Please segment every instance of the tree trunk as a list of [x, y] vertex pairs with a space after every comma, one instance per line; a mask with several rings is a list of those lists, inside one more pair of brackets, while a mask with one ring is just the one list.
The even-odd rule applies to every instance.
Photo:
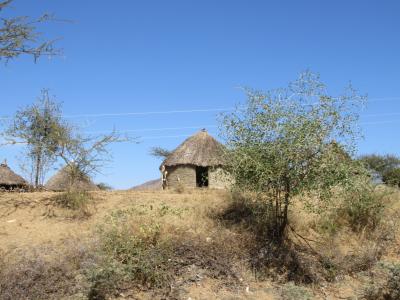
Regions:
[[41, 156], [41, 150], [39, 150], [36, 157], [35, 175], [35, 183], [34, 181], [35, 188], [38, 188], [40, 183], [40, 173], [42, 161]]

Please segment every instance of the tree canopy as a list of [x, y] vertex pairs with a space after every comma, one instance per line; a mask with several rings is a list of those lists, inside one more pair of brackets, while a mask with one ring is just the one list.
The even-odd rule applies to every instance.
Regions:
[[320, 81], [319, 76], [310, 72], [304, 72], [286, 88], [263, 92], [247, 89], [247, 103], [232, 113], [225, 114], [222, 119], [222, 129], [229, 151], [230, 171], [233, 175], [236, 187], [245, 191], [250, 191], [270, 207], [271, 217], [274, 222], [270, 233], [277, 238], [282, 237], [288, 222], [288, 209], [294, 197], [308, 192], [313, 193], [321, 199], [328, 199], [334, 186], [348, 183], [354, 174], [362, 172], [356, 169], [360, 166], [350, 158], [354, 151], [356, 138], [360, 135], [356, 125], [358, 108], [363, 104], [365, 98], [360, 96], [350, 85], [341, 96], [332, 96], [328, 94], [326, 86]]
[[[52, 15], [48, 14], [44, 14], [38, 18], [34, 19], [27, 16], [19, 16], [7, 18], [0, 18], [0, 60], [8, 61], [23, 55], [28, 55], [33, 57], [35, 61], [42, 56], [50, 56], [59, 54], [60, 50], [54, 47], [55, 40], [48, 40], [38, 29], [39, 24], [45, 23], [54, 19]], [[13, 0], [7, 0], [5, 1], [0, 1], [0, 15], [7, 7], [9, 9]]]

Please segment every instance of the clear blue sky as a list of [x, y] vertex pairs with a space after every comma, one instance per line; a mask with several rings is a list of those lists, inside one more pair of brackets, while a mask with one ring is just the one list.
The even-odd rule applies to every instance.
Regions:
[[[51, 12], [74, 23], [50, 23], [41, 29], [51, 38], [61, 38], [57, 45], [64, 49], [64, 58], [42, 59], [36, 64], [29, 58], [22, 58], [0, 66], [0, 115], [11, 115], [17, 108], [30, 103], [38, 96], [42, 88], [47, 88], [63, 102], [66, 115], [228, 108], [244, 98], [238, 86], [246, 86], [265, 90], [284, 86], [306, 68], [319, 73], [333, 94], [350, 81], [362, 92], [368, 94], [371, 101], [362, 118], [365, 139], [360, 142], [359, 153], [400, 153], [399, 125], [400, 120], [400, 1], [277, 1], [222, 0], [140, 1], [93, 1], [15, 0], [12, 9], [5, 11], [3, 15], [23, 15], [38, 16], [44, 12]], [[207, 127], [212, 134], [217, 134], [215, 112], [197, 112], [176, 114], [79, 118], [72, 119], [84, 126], [87, 131], [111, 130], [114, 125], [118, 130], [138, 130], [156, 128], [182, 128], [156, 131], [138, 131], [134, 133], [144, 138], [141, 144], [121, 144], [113, 147], [114, 161], [95, 180], [106, 182], [117, 188], [126, 188], [159, 176], [158, 169], [160, 161], [148, 155], [149, 148], [156, 145], [172, 149], [197, 129], [184, 127]], [[12, 167], [19, 169], [15, 157], [20, 149], [14, 147], [0, 148], [0, 158], [7, 157]]]

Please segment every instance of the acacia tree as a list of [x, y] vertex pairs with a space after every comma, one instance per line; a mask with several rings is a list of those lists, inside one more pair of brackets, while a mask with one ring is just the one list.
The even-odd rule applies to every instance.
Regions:
[[126, 136], [121, 136], [114, 131], [105, 135], [93, 136], [82, 133], [78, 127], [66, 121], [62, 116], [62, 105], [50, 96], [48, 90], [43, 90], [37, 102], [27, 107], [16, 112], [3, 136], [7, 144], [22, 144], [26, 146], [27, 155], [30, 159], [30, 164], [32, 172], [33, 183], [36, 188], [42, 186], [44, 178], [50, 166], [61, 160], [66, 165], [69, 178], [69, 186], [73, 187], [76, 181], [83, 176], [89, 176], [99, 172], [111, 158], [111, 153], [108, 148], [112, 143], [127, 141], [133, 141], [133, 138]]
[[[20, 16], [9, 18], [0, 18], [0, 60], [4, 60], [7, 61], [23, 55], [30, 55], [36, 60], [42, 56], [50, 56], [59, 54], [61, 52], [54, 47], [55, 40], [46, 40], [38, 30], [38, 25], [54, 19], [51, 15], [45, 14], [35, 20], [27, 16]], [[0, 14], [6, 8], [10, 7], [13, 0], [8, 0], [4, 1], [0, 1]]]
[[61, 108], [60, 104], [56, 102], [54, 98], [50, 97], [48, 90], [42, 90], [41, 95], [35, 103], [17, 111], [12, 119], [5, 132], [4, 137], [8, 144], [22, 144], [26, 145], [27, 156], [30, 161], [33, 184], [37, 188], [43, 184], [43, 181], [49, 166], [57, 159], [56, 153], [60, 150], [58, 140], [65, 135], [68, 129], [67, 124], [63, 122], [61, 114]]
[[149, 152], [150, 154], [151, 155], [158, 158], [165, 159], [173, 152], [171, 151], [166, 149], [158, 146], [154, 147], [152, 147]]
[[86, 135], [81, 133], [78, 128], [69, 125], [69, 130], [65, 132], [63, 136], [59, 136], [57, 143], [59, 146], [55, 154], [63, 161], [67, 168], [69, 180], [68, 184], [70, 189], [74, 187], [76, 182], [82, 178], [90, 176], [100, 172], [104, 167], [112, 158], [109, 146], [114, 143], [133, 141], [133, 138], [126, 136], [120, 136], [114, 129], [110, 134], [95, 136]]
[[270, 225], [267, 230], [270, 238], [276, 241], [282, 241], [288, 225], [288, 212], [294, 197], [310, 192], [321, 201], [329, 199], [333, 187], [351, 182], [352, 177], [362, 172], [350, 157], [355, 148], [355, 140], [359, 133], [355, 124], [358, 118], [357, 110], [365, 99], [349, 87], [343, 95], [336, 97], [329, 95], [326, 88], [317, 75], [310, 72], [304, 72], [286, 88], [263, 92], [247, 90], [247, 104], [239, 107], [232, 113], [222, 115], [222, 133], [228, 146], [229, 170], [233, 177], [237, 189], [249, 192], [267, 208]]

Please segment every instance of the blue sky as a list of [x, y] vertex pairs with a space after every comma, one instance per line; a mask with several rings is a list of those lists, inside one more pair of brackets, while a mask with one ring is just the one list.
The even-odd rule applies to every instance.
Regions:
[[[51, 59], [44, 58], [35, 64], [31, 58], [20, 58], [0, 67], [0, 115], [10, 115], [18, 108], [33, 102], [43, 88], [47, 88], [63, 102], [65, 115], [100, 114], [230, 108], [244, 97], [239, 87], [244, 86], [265, 90], [284, 86], [306, 68], [319, 73], [332, 93], [336, 93], [351, 80], [354, 86], [371, 99], [367, 109], [362, 112], [362, 123], [364, 139], [359, 142], [359, 153], [400, 153], [399, 127], [400, 123], [400, 1], [257, 1], [221, 0], [139, 1], [15, 0], [12, 8], [4, 12], [4, 16], [15, 15], [38, 16], [44, 12], [51, 12], [61, 19], [70, 19], [71, 23], [51, 23], [40, 29], [50, 38], [61, 38], [57, 44], [64, 50], [64, 56]], [[119, 130], [138, 130], [131, 132], [143, 138], [141, 144], [120, 144], [113, 146], [114, 160], [95, 181], [105, 181], [116, 188], [127, 188], [147, 180], [157, 178], [160, 161], [148, 155], [149, 148], [157, 145], [173, 149], [188, 136], [204, 126], [213, 134], [217, 134], [216, 111], [201, 112], [98, 117], [75, 117], [70, 120], [84, 125], [86, 131], [111, 130], [114, 126]], [[11, 166], [18, 170], [18, 147], [0, 148], [0, 158], [7, 158]]]

